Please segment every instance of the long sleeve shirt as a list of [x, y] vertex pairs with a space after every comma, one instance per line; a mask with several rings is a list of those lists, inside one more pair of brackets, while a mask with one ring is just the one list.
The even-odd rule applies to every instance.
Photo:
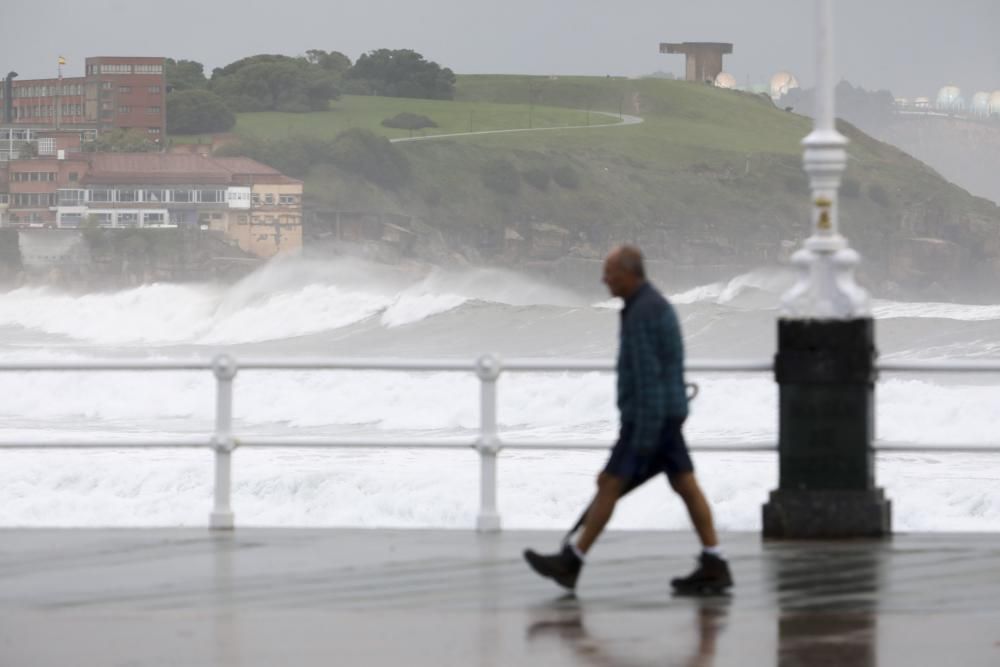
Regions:
[[619, 409], [623, 428], [629, 439], [626, 446], [645, 453], [655, 448], [666, 418], [682, 418], [688, 415], [688, 409], [683, 366], [684, 351], [679, 323], [673, 307], [651, 284], [645, 282], [627, 301], [621, 313], [620, 344], [617, 365], [617, 389]]

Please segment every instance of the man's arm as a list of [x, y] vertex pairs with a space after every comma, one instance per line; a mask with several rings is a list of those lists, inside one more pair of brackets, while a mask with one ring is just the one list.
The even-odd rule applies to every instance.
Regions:
[[665, 391], [663, 362], [658, 352], [664, 333], [662, 324], [656, 320], [639, 321], [632, 332], [630, 368], [632, 373], [635, 390], [633, 399], [635, 406], [630, 440], [628, 446], [635, 451], [649, 451], [654, 449], [666, 416], [667, 398]]

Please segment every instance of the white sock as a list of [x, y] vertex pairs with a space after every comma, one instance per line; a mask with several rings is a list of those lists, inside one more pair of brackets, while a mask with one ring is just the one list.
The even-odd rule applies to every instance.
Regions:
[[716, 545], [711, 547], [703, 547], [703, 553], [709, 555], [722, 559], [724, 558], [723, 553], [720, 546]]
[[585, 562], [585, 554], [579, 549], [577, 545], [573, 544], [570, 544], [571, 550], [581, 562]]

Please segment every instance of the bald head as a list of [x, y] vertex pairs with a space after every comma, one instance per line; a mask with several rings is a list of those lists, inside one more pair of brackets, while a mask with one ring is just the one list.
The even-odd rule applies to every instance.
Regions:
[[629, 245], [615, 247], [605, 259], [603, 281], [608, 287], [613, 296], [627, 298], [644, 283], [646, 277], [642, 253], [637, 247]]

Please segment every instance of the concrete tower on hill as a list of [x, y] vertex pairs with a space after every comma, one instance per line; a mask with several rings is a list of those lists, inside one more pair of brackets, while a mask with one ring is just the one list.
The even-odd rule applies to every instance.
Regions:
[[686, 58], [686, 69], [685, 80], [690, 81], [713, 83], [718, 75], [723, 71], [723, 56], [733, 52], [733, 45], [729, 43], [699, 42], [686, 42], [682, 43], [660, 43], [660, 53], [667, 54], [684, 54]]

